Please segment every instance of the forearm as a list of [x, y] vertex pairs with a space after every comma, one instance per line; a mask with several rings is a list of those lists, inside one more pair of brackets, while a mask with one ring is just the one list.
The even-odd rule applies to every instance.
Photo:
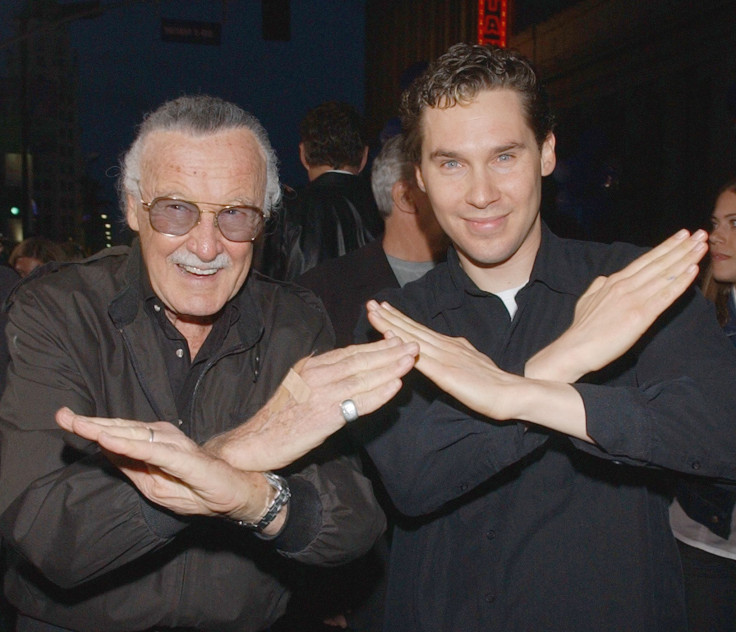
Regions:
[[212, 439], [205, 444], [205, 450], [240, 469], [259, 471], [280, 469], [291, 464], [322, 444], [329, 437], [345, 426], [347, 420], [341, 411], [340, 402], [351, 399], [361, 415], [373, 413], [397, 394], [401, 387], [402, 379], [414, 365], [419, 349], [416, 343], [403, 343], [396, 338], [363, 345], [355, 345], [303, 359], [290, 370], [274, 395], [261, 410], [250, 419], [236, 428]]
[[575, 382], [588, 372], [584, 365], [583, 358], [578, 358], [574, 351], [574, 344], [568, 339], [572, 334], [566, 332], [562, 336], [541, 350], [526, 362], [524, 369], [524, 377], [540, 380], [548, 380], [570, 384]]
[[[521, 423], [492, 423], [484, 416], [461, 409], [449, 398], [427, 400], [415, 391], [399, 409], [387, 409], [385, 415], [371, 420], [372, 424], [382, 424], [366, 430], [366, 449], [384, 481], [393, 503], [400, 512], [408, 516], [423, 516], [439, 511], [447, 504], [471, 492], [475, 488], [516, 464], [544, 444], [548, 437], [547, 433], [525, 432]], [[428, 387], [418, 389], [427, 393]]]
[[690, 287], [698, 271], [697, 264], [706, 252], [706, 233], [701, 230], [691, 235], [683, 229], [655, 248], [641, 255], [622, 270], [607, 277], [598, 276], [576, 303], [573, 323], [561, 336], [527, 362], [525, 375], [535, 378], [556, 380], [571, 383], [588, 373], [602, 368], [628, 351], [659, 317], [668, 308]]
[[[274, 544], [283, 554], [307, 563], [322, 565], [330, 565], [344, 563], [366, 552], [385, 528], [385, 518], [372, 492], [371, 482], [362, 475], [355, 458], [337, 455], [340, 451], [336, 445], [329, 445], [319, 459], [320, 465], [314, 463], [287, 477], [291, 498], [277, 515], [276, 519], [260, 533], [268, 539], [275, 537]], [[238, 512], [229, 512], [229, 519], [244, 520], [243, 515]], [[266, 494], [266, 507], [274, 496]], [[327, 453], [333, 453], [332, 460], [324, 460]], [[244, 518], [248, 522], [257, 522], [256, 518]], [[262, 479], [262, 474], [249, 473]]]
[[[599, 449], [580, 444], [581, 449], [597, 454], [602, 450], [607, 457], [627, 464], [653, 466], [695, 475], [721, 478], [725, 480], [736, 480], [736, 467], [733, 456], [736, 452], [736, 438], [730, 412], [736, 404], [732, 388], [726, 386], [726, 379], [722, 380], [724, 389], [708, 393], [703, 388], [703, 382], [690, 376], [649, 383], [646, 387], [628, 386], [617, 387], [584, 383], [575, 385], [585, 402], [588, 430]], [[724, 400], [730, 400], [730, 406], [723, 406]]]
[[[244, 503], [236, 508], [226, 512], [225, 517], [243, 523], [251, 525], [257, 525], [267, 517], [270, 521], [264, 527], [260, 527], [260, 533], [267, 537], [277, 536], [284, 527], [289, 514], [290, 494], [288, 483], [281, 482], [282, 491], [277, 490], [268, 480], [264, 474], [259, 472], [242, 472], [242, 493], [246, 499]], [[274, 517], [273, 511], [277, 511]]]
[[580, 394], [569, 385], [559, 382], [527, 379], [523, 379], [514, 387], [514, 394], [511, 399], [517, 406], [517, 412], [512, 416], [519, 420], [528, 422], [592, 443], [593, 439], [587, 433], [585, 408]]
[[284, 445], [286, 437], [278, 436], [279, 419], [283, 421], [293, 418], [295, 413], [293, 409], [283, 410], [275, 413], [267, 406], [246, 422], [227, 432], [218, 435], [212, 438], [203, 445], [206, 451], [240, 469], [253, 472], [260, 472], [276, 470], [286, 466], [290, 461], [281, 455], [279, 447]]

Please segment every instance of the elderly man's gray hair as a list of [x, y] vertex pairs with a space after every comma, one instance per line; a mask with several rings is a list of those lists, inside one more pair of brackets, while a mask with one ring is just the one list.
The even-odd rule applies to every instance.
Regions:
[[411, 183], [415, 182], [414, 165], [407, 160], [402, 145], [403, 140], [401, 135], [396, 135], [387, 140], [374, 160], [371, 172], [371, 186], [379, 212], [385, 219], [392, 213], [392, 187], [397, 181], [401, 180]]
[[266, 188], [263, 212], [268, 217], [282, 196], [278, 173], [278, 161], [265, 130], [256, 117], [234, 104], [215, 97], [205, 95], [181, 96], [165, 103], [155, 110], [146, 114], [135, 139], [131, 146], [121, 159], [121, 172], [118, 183], [123, 213], [125, 217], [125, 193], [138, 195], [138, 187], [141, 176], [140, 165], [141, 155], [146, 139], [151, 133], [159, 131], [176, 131], [193, 135], [207, 135], [242, 128], [248, 129], [255, 137], [263, 153], [266, 164]]

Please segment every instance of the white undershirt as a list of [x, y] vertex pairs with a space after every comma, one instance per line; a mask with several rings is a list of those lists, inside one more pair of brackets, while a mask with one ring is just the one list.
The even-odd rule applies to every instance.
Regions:
[[502, 300], [509, 314], [512, 320], [518, 308], [515, 297], [521, 288], [523, 288], [526, 283], [525, 283], [517, 287], [492, 293]]
[[736, 559], [736, 506], [732, 515], [732, 527], [730, 537], [726, 540], [716, 535], [705, 526], [690, 518], [675, 499], [669, 508], [671, 528], [676, 538], [684, 543], [715, 555], [732, 559]]

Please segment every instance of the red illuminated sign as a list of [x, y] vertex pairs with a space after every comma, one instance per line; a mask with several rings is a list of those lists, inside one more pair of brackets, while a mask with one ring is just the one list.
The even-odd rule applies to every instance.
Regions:
[[505, 47], [507, 42], [507, 0], [479, 0], [478, 6], [479, 10], [478, 15], [478, 44], [487, 44]]

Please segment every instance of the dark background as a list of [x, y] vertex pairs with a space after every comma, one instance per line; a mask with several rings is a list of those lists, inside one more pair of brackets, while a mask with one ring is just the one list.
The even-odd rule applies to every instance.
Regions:
[[[307, 109], [331, 98], [350, 102], [366, 115], [374, 153], [381, 129], [395, 112], [403, 71], [413, 63], [433, 58], [455, 41], [475, 41], [478, 3], [472, 0], [204, 0], [101, 0], [97, 16], [69, 21], [53, 31], [64, 34], [73, 57], [80, 172], [98, 199], [70, 221], [94, 222], [99, 213], [116, 213], [114, 184], [118, 155], [126, 148], [143, 113], [182, 93], [210, 93], [235, 101], [263, 121], [281, 161], [283, 181], [295, 187], [307, 180], [297, 158], [298, 124]], [[650, 245], [681, 226], [692, 228], [705, 223], [716, 186], [736, 171], [735, 3], [731, 0], [509, 0], [509, 44], [533, 58], [547, 80], [558, 116], [558, 169], [546, 182], [545, 216], [563, 232], [567, 230], [606, 241], [622, 239]], [[1, 0], [0, 5], [0, 77], [12, 75], [12, 58], [18, 56], [17, 17], [27, 0]], [[162, 20], [196, 21], [220, 25], [220, 42], [216, 45], [161, 41]], [[54, 233], [48, 237], [84, 239], [97, 246], [92, 229], [72, 234], [69, 222], [53, 222], [54, 208], [38, 208], [38, 226]], [[35, 125], [41, 124], [51, 96], [34, 94], [29, 105]], [[17, 79], [5, 80], [0, 102], [12, 104]], [[80, 0], [32, 0], [47, 5], [84, 6]], [[0, 149], [10, 151], [11, 135], [0, 136]], [[130, 237], [116, 228], [113, 240], [124, 241]]]
[[[233, 101], [255, 114], [265, 126], [283, 164], [283, 180], [297, 183], [304, 178], [297, 156], [297, 124], [308, 108], [328, 99], [344, 100], [363, 110], [364, 0], [302, 0], [291, 2], [291, 41], [264, 41], [262, 34], [261, 2], [252, 0], [161, 0], [157, 2], [125, 2], [102, 0], [103, 13], [99, 17], [71, 21], [67, 27], [78, 65], [78, 103], [83, 157], [94, 160], [88, 165], [92, 175], [108, 185], [119, 155], [132, 140], [135, 126], [144, 114], [166, 100], [187, 93], [210, 93]], [[220, 45], [191, 44], [161, 41], [161, 18], [218, 23], [222, 24]], [[25, 0], [2, 0], [0, 7], [0, 41], [13, 34], [13, 17], [25, 4]]]

